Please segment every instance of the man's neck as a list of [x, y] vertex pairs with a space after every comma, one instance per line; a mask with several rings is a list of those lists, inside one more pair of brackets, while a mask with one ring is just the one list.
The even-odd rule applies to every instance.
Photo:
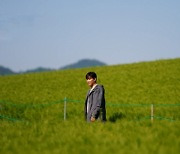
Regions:
[[91, 88], [91, 90], [93, 90], [97, 84], [96, 82]]

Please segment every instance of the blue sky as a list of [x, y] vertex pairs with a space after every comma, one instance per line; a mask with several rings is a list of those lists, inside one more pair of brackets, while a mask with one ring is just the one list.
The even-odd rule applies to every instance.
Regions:
[[39, 67], [56, 68], [56, 69], [84, 58], [97, 59], [110, 65], [115, 64], [128, 63], [180, 57], [180, 0], [0, 0], [0, 65], [10, 68], [15, 71], [22, 71]]

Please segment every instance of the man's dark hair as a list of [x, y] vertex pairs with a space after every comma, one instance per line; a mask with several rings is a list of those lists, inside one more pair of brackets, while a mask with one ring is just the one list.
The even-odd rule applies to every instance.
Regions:
[[97, 79], [97, 76], [95, 72], [88, 72], [86, 75], [86, 79], [93, 78], [93, 79]]

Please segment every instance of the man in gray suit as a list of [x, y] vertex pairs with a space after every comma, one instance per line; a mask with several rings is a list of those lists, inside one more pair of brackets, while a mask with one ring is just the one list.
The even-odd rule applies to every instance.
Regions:
[[87, 83], [90, 88], [90, 89], [87, 94], [85, 102], [84, 110], [85, 114], [85, 119], [89, 122], [93, 122], [97, 120], [102, 120], [100, 121], [105, 122], [106, 120], [106, 115], [105, 98], [105, 91], [103, 85], [101, 85], [97, 84], [97, 76], [95, 72], [88, 72], [86, 75], [86, 79]]

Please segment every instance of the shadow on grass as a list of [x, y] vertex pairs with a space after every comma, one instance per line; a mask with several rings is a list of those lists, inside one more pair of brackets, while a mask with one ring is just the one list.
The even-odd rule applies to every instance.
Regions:
[[112, 122], [116, 122], [118, 120], [125, 118], [125, 115], [124, 114], [120, 112], [115, 112], [117, 113], [113, 113], [109, 118], [109, 121]]

